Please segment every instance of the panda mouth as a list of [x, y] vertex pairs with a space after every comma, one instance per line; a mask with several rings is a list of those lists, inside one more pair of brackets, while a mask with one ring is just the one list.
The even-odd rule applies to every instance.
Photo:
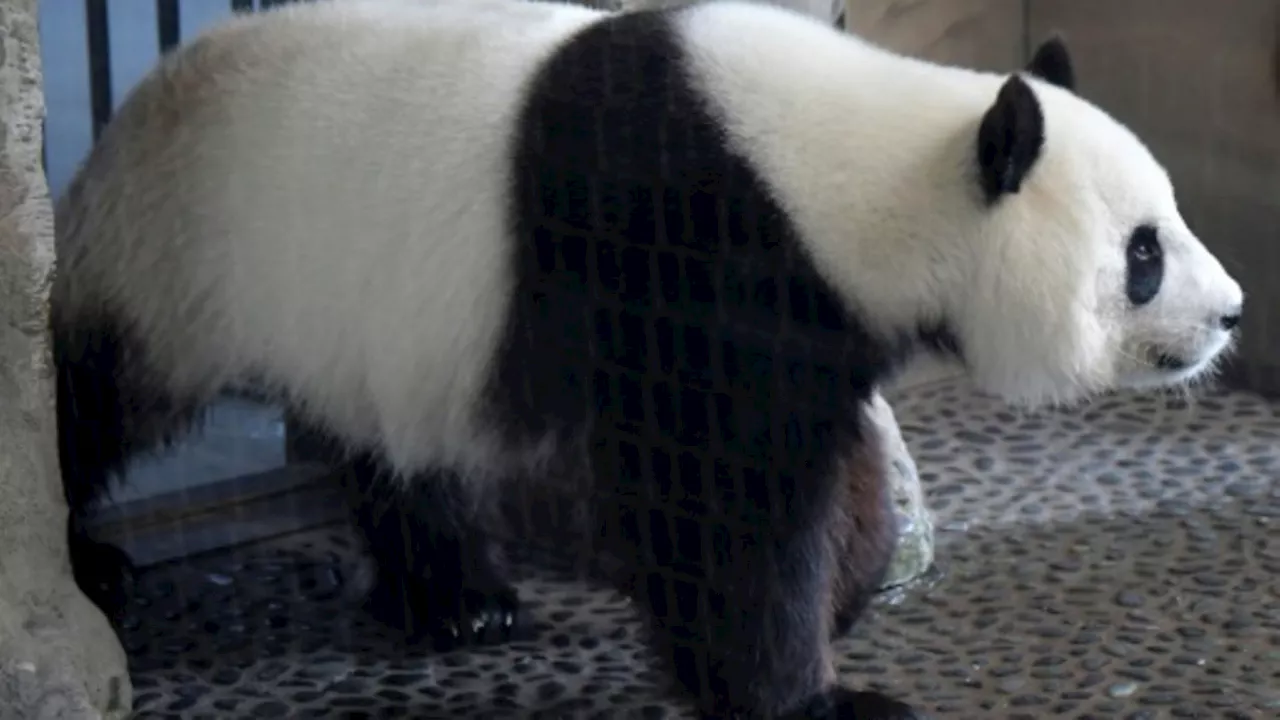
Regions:
[[1189, 363], [1183, 358], [1166, 353], [1160, 353], [1156, 355], [1154, 364], [1158, 369], [1166, 371], [1175, 372], [1184, 370], [1189, 367]]

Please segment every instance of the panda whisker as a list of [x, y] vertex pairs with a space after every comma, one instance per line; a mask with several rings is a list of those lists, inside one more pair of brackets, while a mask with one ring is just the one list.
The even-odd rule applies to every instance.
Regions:
[[1170, 327], [1171, 334], [1180, 338], [1190, 338], [1200, 336], [1214, 331], [1215, 329], [1207, 323], [1190, 323], [1192, 324], [1175, 325]]

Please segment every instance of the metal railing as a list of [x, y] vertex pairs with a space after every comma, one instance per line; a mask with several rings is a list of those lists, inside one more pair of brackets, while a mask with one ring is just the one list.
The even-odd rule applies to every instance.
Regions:
[[[111, 79], [111, 46], [109, 34], [108, 0], [85, 0], [86, 32], [87, 51], [89, 66], [93, 136], [95, 141], [111, 118], [114, 101], [114, 92]], [[161, 53], [168, 51], [179, 44], [181, 35], [181, 16], [179, 0], [156, 0], [156, 9], [158, 42]], [[229, 0], [231, 11], [238, 13], [264, 10], [280, 5], [307, 0]]]

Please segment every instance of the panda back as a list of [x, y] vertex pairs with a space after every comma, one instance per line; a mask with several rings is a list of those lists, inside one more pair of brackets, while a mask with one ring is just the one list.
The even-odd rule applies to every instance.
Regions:
[[65, 321], [94, 315], [104, 306], [146, 344], [147, 365], [172, 396], [207, 397], [228, 386], [258, 383], [278, 392], [314, 421], [355, 444], [380, 444], [394, 464], [405, 467], [437, 462], [472, 464], [492, 455], [492, 447], [479, 448], [471, 412], [497, 341], [509, 294], [507, 207], [510, 137], [525, 83], [555, 46], [600, 15], [576, 7], [515, 3], [336, 2], [301, 5], [232, 21], [185, 46], [142, 81], [125, 102], [60, 204], [58, 222], [60, 265], [55, 301]]
[[[725, 131], [747, 103], [726, 103], [705, 55], [734, 41], [688, 24], [701, 10], [605, 15], [563, 4], [382, 2], [305, 4], [232, 23], [189, 45], [140, 85], [102, 139], [60, 210], [59, 243], [65, 266], [56, 295], [64, 312], [92, 314], [105, 304], [147, 344], [148, 365], [174, 395], [200, 398], [245, 383], [273, 389], [308, 419], [353, 445], [378, 448], [402, 472], [440, 464], [473, 472], [535, 462], [560, 439], [607, 411], [606, 422], [637, 422], [634, 392], [655, 373], [670, 375], [662, 404], [698, 435], [686, 408], [725, 381], [739, 397], [718, 412], [765, 423], [758, 409], [775, 397], [774, 364], [826, 364], [810, 375], [831, 387], [818, 393], [835, 415], [814, 422], [843, 427], [849, 401], [862, 400], [893, 358], [827, 280], [812, 249], [754, 146]], [[801, 48], [810, 33], [829, 42], [834, 30], [747, 4], [715, 5], [713, 27], [760, 13], [800, 34], [784, 41]], [[720, 56], [753, 77], [752, 67], [731, 54]], [[784, 324], [792, 345], [776, 344]], [[769, 432], [743, 427], [743, 438]]]
[[[838, 34], [814, 22], [747, 3], [719, 3], [666, 12], [615, 15], [577, 34], [540, 67], [522, 112], [513, 148], [515, 253], [513, 302], [494, 373], [489, 416], [509, 444], [526, 443], [590, 422], [593, 452], [608, 455], [612, 434], [649, 441], [660, 435], [654, 454], [720, 442], [726, 453], [752, 457], [776, 437], [771, 418], [807, 416], [801, 424], [818, 429], [792, 450], [798, 468], [829, 464], [859, 430], [855, 409], [897, 359], [897, 349], [873, 332], [832, 283], [776, 181], [755, 145], [741, 142], [732, 130], [737, 113], [747, 108], [708, 70], [720, 58], [736, 66], [722, 76], [735, 83], [732, 69], [749, 76], [755, 67], [724, 51], [734, 28], [776, 20], [801, 40]], [[593, 457], [617, 483], [645, 450], [630, 446], [628, 458]], [[770, 87], [774, 106], [796, 100]], [[792, 145], [788, 134], [773, 134], [769, 141]], [[700, 25], [727, 27], [726, 33], [704, 32]], [[706, 11], [707, 23], [693, 22]]]

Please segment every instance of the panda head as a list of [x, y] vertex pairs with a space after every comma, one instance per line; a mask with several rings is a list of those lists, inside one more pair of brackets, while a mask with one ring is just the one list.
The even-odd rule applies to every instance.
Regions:
[[1026, 70], [1005, 78], [977, 125], [969, 176], [977, 186], [969, 206], [979, 208], [959, 298], [947, 315], [970, 374], [980, 388], [1020, 403], [1067, 402], [1108, 390], [1184, 385], [1211, 373], [1231, 343], [1242, 312], [1243, 290], [1182, 220], [1168, 174], [1139, 139], [1110, 116], [1074, 93], [1074, 71], [1065, 45], [1057, 37], [1040, 46]]

